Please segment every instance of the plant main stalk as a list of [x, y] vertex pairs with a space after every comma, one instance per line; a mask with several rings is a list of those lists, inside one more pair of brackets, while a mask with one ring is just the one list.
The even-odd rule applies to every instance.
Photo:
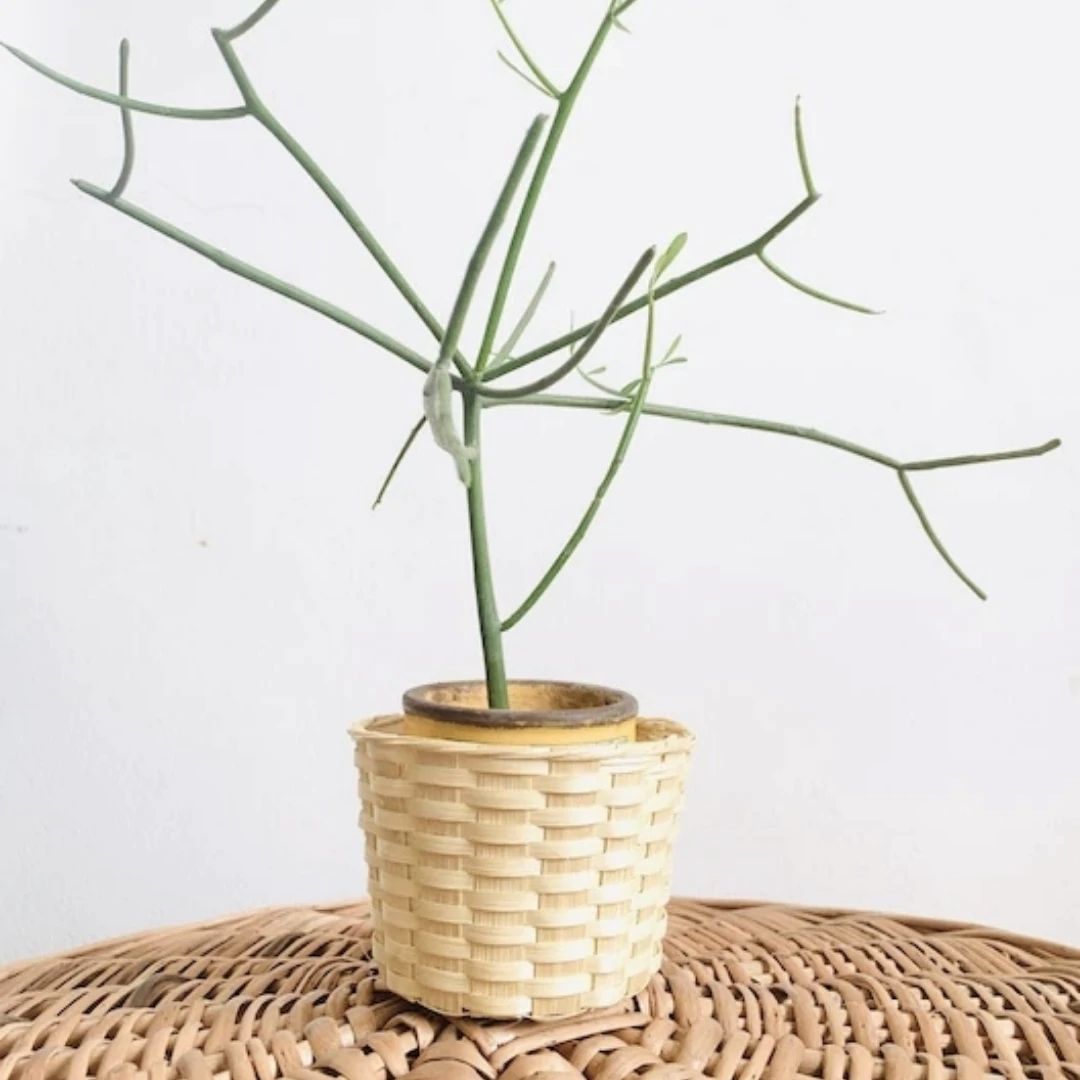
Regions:
[[467, 501], [476, 599], [485, 668], [489, 709], [507, 709], [509, 704], [501, 625], [496, 602], [488, 539], [484, 496], [481, 445], [482, 404], [473, 390], [463, 392], [463, 436], [465, 445], [475, 449], [476, 455], [472, 461], [471, 482], [467, 490]]

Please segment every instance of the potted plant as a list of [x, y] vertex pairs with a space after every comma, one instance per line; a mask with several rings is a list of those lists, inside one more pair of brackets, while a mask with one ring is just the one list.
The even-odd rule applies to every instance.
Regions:
[[[109, 189], [77, 179], [79, 191], [238, 275], [336, 322], [421, 373], [416, 420], [375, 501], [380, 502], [404, 457], [425, 428], [451, 459], [468, 516], [483, 679], [418, 687], [405, 693], [402, 711], [354, 727], [373, 904], [375, 955], [390, 990], [449, 1014], [555, 1017], [609, 1005], [642, 990], [660, 962], [673, 839], [693, 737], [674, 721], [640, 719], [632, 695], [592, 684], [508, 679], [502, 640], [542, 599], [587, 533], [622, 465], [643, 417], [747, 428], [815, 442], [867, 460], [894, 474], [923, 531], [948, 566], [977, 597], [985, 596], [945, 549], [915, 492], [914, 479], [922, 472], [1045, 454], [1059, 442], [992, 453], [907, 461], [808, 427], [659, 404], [650, 398], [656, 373], [683, 360], [679, 337], [660, 333], [659, 304], [666, 297], [741, 261], [754, 260], [786, 284], [817, 300], [868, 315], [873, 312], [796, 280], [773, 260], [769, 247], [817, 202], [798, 102], [794, 114], [796, 157], [804, 191], [789, 210], [745, 245], [683, 270], [686, 235], [627, 255], [627, 273], [597, 317], [551, 340], [524, 345], [555, 269], [553, 263], [519, 309], [508, 307], [531, 224], [580, 94], [605, 47], [637, 0], [609, 0], [572, 79], [559, 87], [532, 56], [498, 0], [490, 0], [517, 59], [501, 58], [549, 101], [550, 113], [530, 123], [472, 255], [445, 326], [428, 307], [346, 197], [262, 99], [239, 55], [238, 44], [279, 2], [264, 0], [245, 20], [211, 34], [237, 88], [238, 101], [211, 109], [148, 102], [129, 92], [129, 47], [122, 41], [117, 91], [82, 83], [7, 45], [17, 58], [55, 82], [120, 109], [124, 151], [119, 176]], [[434, 339], [431, 355], [420, 354], [351, 312], [222, 250], [124, 198], [135, 160], [134, 114], [206, 121], [253, 120], [266, 130], [324, 194]], [[594, 495], [534, 588], [509, 611], [497, 603], [486, 520], [482, 428], [486, 411], [499, 406], [585, 410], [616, 418], [620, 429]], [[612, 324], [641, 314], [641, 354], [630, 380], [610, 382], [594, 356]], [[475, 352], [462, 347], [463, 328], [475, 309], [478, 281], [510, 221], [509, 238]], [[586, 394], [549, 393], [572, 375], [591, 384]]]

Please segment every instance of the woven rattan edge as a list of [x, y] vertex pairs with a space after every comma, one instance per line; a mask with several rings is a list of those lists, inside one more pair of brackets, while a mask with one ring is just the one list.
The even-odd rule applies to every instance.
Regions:
[[[1038, 949], [1058, 958], [1080, 961], [1080, 948], [1042, 938], [1001, 930], [993, 926], [922, 916], [830, 906], [810, 906], [773, 900], [722, 898], [672, 897], [671, 904], [691, 905], [715, 912], [759, 911], [763, 910], [792, 911], [828, 918], [860, 919], [873, 918], [887, 919], [917, 930], [966, 936], [990, 935], [999, 940], [1022, 947]], [[241, 926], [255, 920], [295, 912], [297, 905], [264, 906], [206, 920], [189, 921], [99, 940], [70, 948], [7, 962], [0, 965], [0, 983], [35, 966], [67, 958], [81, 958], [109, 952], [125, 945], [145, 942], [150, 937]], [[331, 915], [354, 911], [369, 904], [366, 898], [307, 905], [306, 909], [316, 914]]]
[[99, 939], [56, 951], [0, 963], [0, 982], [35, 966], [60, 960], [92, 957], [98, 954], [110, 954], [119, 947], [145, 943], [156, 938], [233, 927], [241, 927], [247, 923], [260, 921], [268, 917], [292, 915], [299, 909], [322, 915], [335, 915], [369, 905], [368, 897], [325, 903], [268, 905], [214, 917], [145, 928], [116, 936]]
[[711, 911], [759, 911], [773, 909], [780, 911], [793, 911], [829, 919], [883, 919], [896, 922], [914, 930], [974, 937], [989, 935], [1002, 942], [1028, 948], [1039, 949], [1065, 959], [1080, 960], [1080, 946], [1072, 946], [1056, 941], [1000, 929], [992, 924], [974, 923], [931, 916], [918, 916], [897, 912], [829, 906], [813, 906], [800, 903], [738, 898], [713, 899], [689, 896], [676, 897], [679, 903], [704, 907]]

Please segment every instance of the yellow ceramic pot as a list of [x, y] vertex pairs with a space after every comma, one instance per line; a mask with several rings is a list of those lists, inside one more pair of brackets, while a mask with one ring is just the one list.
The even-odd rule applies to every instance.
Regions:
[[638, 712], [637, 702], [630, 694], [605, 687], [578, 683], [515, 679], [508, 684], [510, 708], [503, 710], [488, 709], [485, 683], [477, 681], [428, 684], [408, 691], [403, 697], [405, 735], [512, 746], [544, 745], [559, 746], [634, 739]]

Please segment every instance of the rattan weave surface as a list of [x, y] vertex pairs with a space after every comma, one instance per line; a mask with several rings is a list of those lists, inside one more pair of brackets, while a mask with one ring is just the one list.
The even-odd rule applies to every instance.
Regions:
[[341, 1077], [351, 1080], [531, 1080], [719, 1077], [728, 1080], [973, 1080], [982, 1076], [1080, 1078], [1080, 952], [981, 928], [857, 913], [812, 911], [779, 906], [676, 901], [671, 906], [665, 965], [643, 993], [613, 1009], [552, 1023], [446, 1020], [380, 990], [372, 969], [366, 904], [276, 909], [199, 926], [148, 933], [0, 970], [0, 1080], [105, 1077], [115, 1080], [263, 1080]]

